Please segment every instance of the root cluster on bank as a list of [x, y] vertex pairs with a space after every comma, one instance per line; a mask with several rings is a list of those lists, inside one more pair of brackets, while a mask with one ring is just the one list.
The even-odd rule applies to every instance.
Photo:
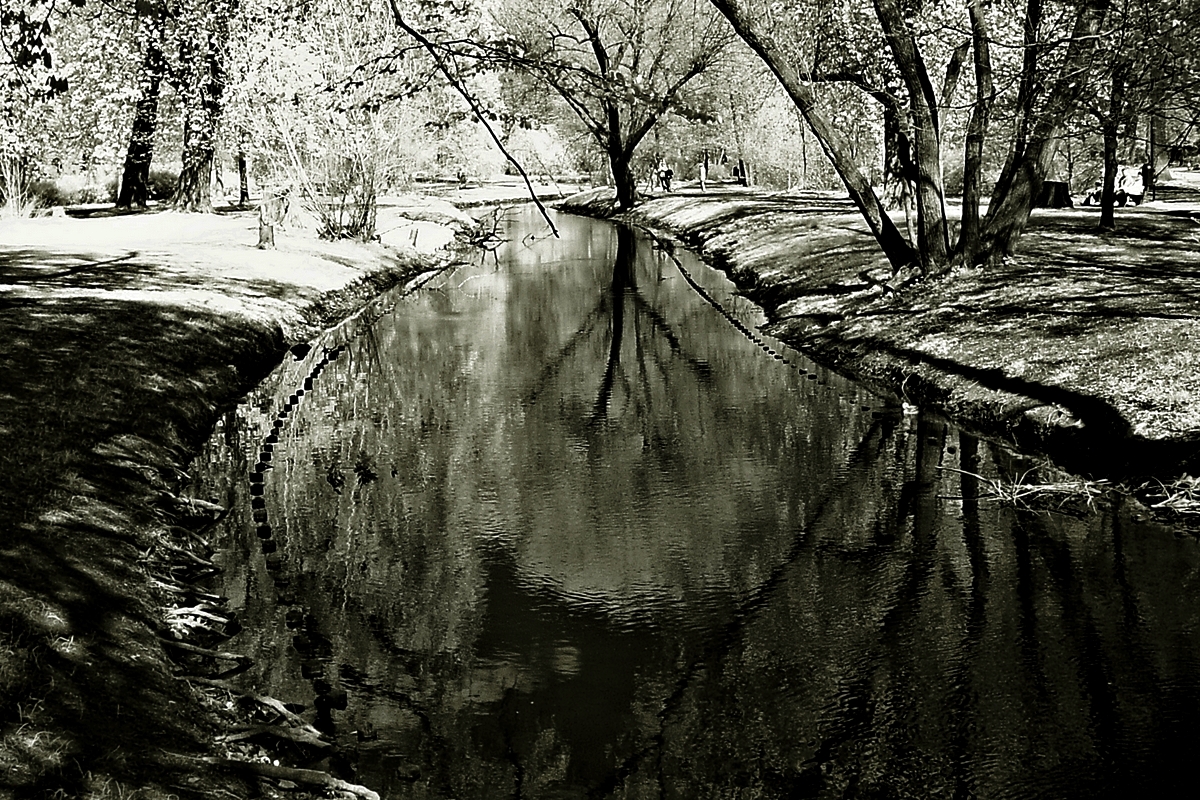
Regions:
[[276, 751], [283, 747], [322, 758], [334, 747], [321, 732], [276, 698], [236, 689], [226, 681], [253, 666], [250, 656], [222, 649], [222, 644], [241, 629], [226, 599], [203, 589], [203, 581], [221, 570], [212, 560], [214, 550], [206, 536], [228, 513], [220, 505], [163, 492], [160, 512], [169, 523], [144, 559], [153, 584], [164, 597], [163, 626], [158, 637], [179, 671], [176, 678], [207, 694], [213, 706], [219, 708], [227, 722], [226, 732], [215, 739], [225, 754], [199, 759], [206, 766], [246, 777], [273, 781], [278, 788], [302, 790], [321, 789], [368, 800], [379, 800], [378, 794], [366, 787], [351, 783], [318, 769], [281, 765]]

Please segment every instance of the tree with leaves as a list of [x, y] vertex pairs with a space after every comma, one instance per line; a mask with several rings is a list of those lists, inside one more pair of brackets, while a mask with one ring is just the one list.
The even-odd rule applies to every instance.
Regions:
[[173, 204], [176, 209], [187, 211], [212, 211], [211, 189], [217, 142], [227, 80], [227, 56], [231, 21], [237, 9], [237, 0], [181, 0], [178, 22], [179, 63], [177, 78], [178, 87], [183, 103], [183, 142], [182, 167]]
[[1168, 113], [1187, 112], [1194, 107], [1200, 91], [1200, 4], [1193, 0], [1124, 0], [1115, 6], [1109, 17], [1108, 34], [1102, 37], [1097, 59], [1099, 67], [1093, 77], [1093, 87], [1085, 94], [1084, 112], [1095, 121], [1103, 140], [1103, 172], [1099, 229], [1114, 230], [1120, 143], [1122, 139], [1136, 139], [1140, 120], [1146, 120], [1147, 135], [1135, 152], [1138, 164], [1148, 163], [1155, 170], [1156, 152], [1166, 143], [1156, 140], [1156, 130], [1162, 130], [1161, 119]]
[[5, 83], [6, 103], [21, 99], [27, 100], [54, 96], [68, 89], [68, 81], [57, 69], [54, 42], [55, 17], [61, 16], [65, 8], [84, 6], [84, 0], [71, 0], [61, 3], [57, 0], [4, 0], [0, 5], [0, 67]]
[[[24, 176], [17, 184], [26, 184], [27, 214], [35, 198], [41, 203], [89, 202], [106, 199], [106, 184], [113, 178], [112, 161], [124, 143], [136, 68], [136, 55], [130, 51], [134, 28], [132, 6], [117, 2], [84, 4], [63, 1], [52, 4], [38, 4], [24, 7], [27, 21], [35, 13], [51, 12], [37, 25], [42, 34], [42, 56], [11, 74], [4, 85], [1, 129], [7, 166], [12, 166]], [[14, 39], [8, 38], [6, 52], [13, 53]], [[55, 183], [65, 175], [61, 189]]]
[[169, 21], [166, 3], [162, 0], [138, 0], [135, 7], [137, 20], [136, 43], [142, 55], [138, 76], [139, 97], [136, 102], [131, 131], [116, 202], [117, 208], [146, 207], [149, 197], [149, 179], [155, 140], [158, 129], [159, 102], [163, 82], [168, 76], [168, 66], [164, 52]]
[[[28, 185], [31, 180], [29, 143], [23, 141], [31, 108], [66, 91], [69, 82], [61, 75], [55, 53], [54, 29], [55, 17], [61, 13], [56, 0], [2, 0], [0, 7], [0, 76], [0, 116], [3, 126], [0, 130], [0, 204], [6, 213], [23, 215], [26, 211]], [[82, 0], [71, 0], [73, 5], [80, 5]]]

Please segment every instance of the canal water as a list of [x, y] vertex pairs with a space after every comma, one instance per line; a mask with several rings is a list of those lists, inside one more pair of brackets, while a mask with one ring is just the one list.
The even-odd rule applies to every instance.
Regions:
[[1009, 508], [983, 498], [980, 476], [1010, 478], [1029, 466], [995, 445], [843, 380], [756, 333], [763, 316], [718, 273], [631, 230], [564, 215], [557, 240], [535, 218], [516, 213], [497, 255], [395, 292], [285, 365], [223, 420], [193, 469], [199, 495], [232, 507], [216, 543], [224, 571], [218, 584], [244, 629], [223, 647], [255, 658], [238, 685], [295, 704], [338, 748], [320, 767], [393, 798], [1063, 798], [1192, 796], [1197, 778], [1187, 766], [1200, 747], [1200, 548], [1119, 504], [1084, 515]]

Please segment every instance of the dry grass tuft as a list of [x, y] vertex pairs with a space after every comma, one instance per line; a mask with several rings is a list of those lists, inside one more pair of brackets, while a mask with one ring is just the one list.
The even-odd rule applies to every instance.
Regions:
[[1159, 511], [1183, 516], [1195, 524], [1200, 524], [1200, 477], [1184, 475], [1172, 481], [1166, 482], [1157, 479], [1142, 484], [1135, 493], [1152, 509]]
[[1095, 508], [1096, 501], [1103, 498], [1115, 489], [1114, 485], [1106, 480], [1091, 480], [1067, 474], [1043, 463], [1011, 478], [991, 478], [976, 473], [949, 467], [938, 468], [974, 477], [983, 489], [977, 499], [1003, 503], [1017, 508], [1065, 510], [1082, 502], [1090, 510]]

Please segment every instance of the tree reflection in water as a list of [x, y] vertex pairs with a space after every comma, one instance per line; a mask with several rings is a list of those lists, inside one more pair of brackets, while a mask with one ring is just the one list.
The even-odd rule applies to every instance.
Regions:
[[[349, 342], [282, 431], [260, 509], [252, 509], [242, 478], [274, 404], [291, 390], [287, 375], [253, 395], [210, 442], [202, 477], [207, 491], [233, 505], [224, 534], [225, 592], [241, 609], [245, 630], [231, 646], [258, 656], [247, 682], [260, 691], [314, 707], [313, 719], [339, 742], [336, 770], [391, 797], [1080, 797], [1172, 794], [1197, 743], [1197, 601], [1186, 592], [1200, 564], [1195, 543], [1134, 522], [1120, 507], [1085, 518], [1011, 511], [978, 501], [977, 473], [1020, 474], [1004, 453], [927, 415], [907, 416], [833, 376], [815, 382], [763, 355], [698, 298], [666, 260], [628, 229], [563, 218], [564, 239], [526, 246], [518, 224], [500, 269], [463, 272], [401, 303], [395, 314], [330, 335]], [[280, 551], [263, 556], [254, 533], [254, 513], [270, 516]], [[688, 263], [715, 296], [749, 316], [718, 275]]]

